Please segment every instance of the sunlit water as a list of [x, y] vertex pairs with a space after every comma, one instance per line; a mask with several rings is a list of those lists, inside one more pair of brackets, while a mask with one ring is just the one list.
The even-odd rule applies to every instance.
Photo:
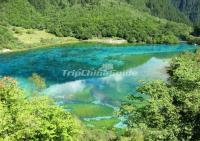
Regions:
[[[34, 72], [45, 78], [48, 87], [41, 93], [43, 93], [52, 97], [56, 100], [59, 105], [87, 103], [99, 104], [114, 108], [118, 107], [122, 101], [126, 100], [127, 95], [136, 93], [136, 89], [140, 84], [140, 80], [150, 80], [159, 79], [167, 81], [168, 76], [165, 68], [169, 66], [170, 58], [179, 53], [185, 51], [194, 51], [196, 47], [191, 45], [184, 44], [176, 45], [154, 45], [132, 46], [115, 46], [110, 47], [105, 45], [85, 44], [78, 44], [74, 45], [69, 45], [61, 47], [52, 47], [44, 49], [38, 49], [20, 52], [5, 54], [0, 55], [0, 76], [11, 76], [18, 80], [21, 87], [24, 88], [27, 93], [31, 93], [32, 89], [32, 86], [28, 79]], [[72, 73], [67, 74], [66, 72], [80, 72], [84, 70], [92, 72], [113, 72], [107, 75], [80, 75], [73, 76]]]

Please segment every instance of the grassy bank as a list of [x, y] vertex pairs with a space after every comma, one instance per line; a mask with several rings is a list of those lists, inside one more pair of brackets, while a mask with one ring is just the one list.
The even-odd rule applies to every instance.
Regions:
[[87, 121], [83, 121], [83, 123], [87, 126], [94, 127], [100, 129], [111, 129], [115, 127], [113, 126], [120, 122], [120, 120], [116, 118], [112, 118], [110, 119], [96, 120]]
[[127, 45], [139, 45], [146, 44], [142, 42], [136, 43], [129, 43], [125, 40], [117, 37], [105, 38], [97, 38], [95, 37], [91, 39], [85, 40], [80, 40], [73, 37], [57, 37], [56, 35], [49, 33], [48, 32], [44, 30], [32, 29], [27, 29], [20, 27], [8, 26], [7, 29], [10, 34], [10, 37], [12, 34], [12, 38], [15, 39], [16, 42], [13, 43], [12, 46], [4, 46], [0, 48], [0, 53], [14, 52], [19, 51], [23, 51], [31, 49], [42, 48], [50, 47], [55, 46], [60, 46], [72, 44], [101, 44], [115, 46], [122, 45], [126, 46]]
[[11, 47], [4, 46], [4, 47], [0, 49], [0, 53], [12, 52], [19, 51], [29, 50], [30, 49], [43, 48], [55, 46], [59, 46], [71, 44], [75, 44], [90, 43], [94, 44], [98, 43], [103, 44], [117, 45], [121, 45], [124, 44], [124, 45], [128, 44], [127, 41], [119, 38], [95, 38], [88, 40], [79, 40], [75, 38], [71, 37], [58, 37], [53, 34], [49, 33], [44, 30], [31, 29], [27, 29], [20, 27], [9, 26], [9, 32], [12, 33], [13, 37], [21, 44], [21, 46]]
[[64, 108], [69, 109], [70, 109], [71, 113], [79, 117], [80, 118], [92, 118], [102, 116], [112, 116], [114, 112], [114, 109], [106, 106], [93, 104], [68, 104], [64, 106]]

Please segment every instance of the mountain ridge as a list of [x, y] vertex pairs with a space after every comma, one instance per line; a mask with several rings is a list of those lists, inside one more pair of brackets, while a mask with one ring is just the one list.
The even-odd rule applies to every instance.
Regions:
[[[45, 29], [48, 32], [60, 37], [74, 37], [83, 40], [90, 39], [94, 37], [117, 37], [125, 39], [131, 43], [178, 43], [178, 39], [184, 39], [192, 32], [191, 27], [189, 22], [181, 22], [179, 23], [173, 22], [177, 20], [181, 21], [182, 19], [178, 15], [176, 20], [170, 20], [166, 17], [167, 13], [160, 13], [159, 10], [163, 8], [163, 3], [157, 3], [156, 5], [157, 0], [152, 0], [151, 5], [149, 0], [141, 0], [143, 1], [133, 0], [125, 1], [113, 0], [74, 0], [4, 0], [0, 2], [0, 23], [27, 28]], [[171, 7], [171, 3], [167, 2], [169, 6], [166, 6], [165, 9], [170, 9]], [[155, 16], [156, 12], [161, 14]], [[172, 15], [173, 11], [167, 15]], [[175, 12], [177, 9], [172, 8]], [[160, 0], [164, 2], [167, 0]]]

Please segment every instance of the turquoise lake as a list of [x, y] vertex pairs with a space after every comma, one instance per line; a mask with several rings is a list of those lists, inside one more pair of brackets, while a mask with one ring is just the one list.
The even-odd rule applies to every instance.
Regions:
[[159, 79], [167, 81], [168, 77], [166, 70], [170, 63], [170, 59], [179, 53], [186, 51], [193, 51], [198, 47], [196, 46], [184, 44], [174, 45], [152, 45], [130, 46], [113, 46], [97, 44], [75, 44], [58, 47], [52, 47], [12, 53], [4, 54], [0, 54], [0, 76], [11, 76], [18, 80], [20, 86], [25, 90], [27, 94], [31, 94], [32, 89], [32, 85], [28, 78], [34, 73], [36, 73], [45, 78], [48, 87], [40, 93], [50, 96], [55, 99], [58, 104], [63, 106], [75, 113], [75, 114], [80, 111], [82, 112], [89, 106], [90, 110], [84, 112], [94, 112], [93, 114], [87, 113], [89, 114], [77, 115], [83, 119], [95, 118], [99, 120], [113, 117], [113, 113], [108, 113], [110, 109], [117, 109], [121, 102], [126, 100], [126, 96], [136, 93], [136, 89], [140, 84], [140, 80], [152, 80]]

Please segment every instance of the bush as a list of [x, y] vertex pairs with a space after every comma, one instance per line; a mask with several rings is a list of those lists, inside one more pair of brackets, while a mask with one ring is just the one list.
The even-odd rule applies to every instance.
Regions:
[[26, 33], [29, 34], [34, 34], [34, 30], [29, 29], [29, 31], [28, 29]]
[[195, 26], [194, 29], [193, 33], [191, 34], [195, 36], [200, 36], [200, 26]]
[[16, 48], [20, 46], [24, 46], [13, 36], [13, 34], [10, 30], [5, 27], [0, 25], [0, 36], [1, 34], [0, 39], [0, 49], [3, 48], [10, 48], [8, 49]]
[[187, 39], [188, 43], [193, 44], [199, 44], [200, 46], [200, 37], [196, 37], [191, 35], [187, 35], [189, 36], [186, 36], [186, 41]]
[[21, 29], [17, 28], [13, 28], [12, 30], [17, 34], [22, 35], [23, 33], [23, 31]]
[[23, 91], [17, 86], [16, 81], [10, 78], [2, 78], [0, 81], [0, 140], [20, 141], [23, 140], [49, 140], [70, 141], [76, 138], [77, 134], [80, 130], [76, 121], [72, 118], [71, 114], [67, 112], [63, 109], [56, 106], [52, 100], [46, 97], [39, 97], [25, 98]]
[[128, 124], [129, 134], [130, 139], [136, 135], [131, 132], [137, 133], [136, 130], [143, 134], [145, 140], [160, 140], [162, 141], [167, 140], [171, 141], [178, 140], [200, 140], [199, 130], [200, 131], [199, 121], [200, 123], [200, 109], [199, 111], [200, 103], [200, 73], [199, 69], [200, 65], [199, 63], [200, 59], [200, 51], [198, 50], [195, 54], [189, 53], [182, 54], [182, 55], [173, 59], [169, 72], [170, 76], [169, 82], [167, 83], [161, 81], [145, 82], [142, 86], [138, 88], [138, 95], [129, 95], [129, 102], [123, 104], [120, 111], [121, 115], [128, 117], [126, 123]]

